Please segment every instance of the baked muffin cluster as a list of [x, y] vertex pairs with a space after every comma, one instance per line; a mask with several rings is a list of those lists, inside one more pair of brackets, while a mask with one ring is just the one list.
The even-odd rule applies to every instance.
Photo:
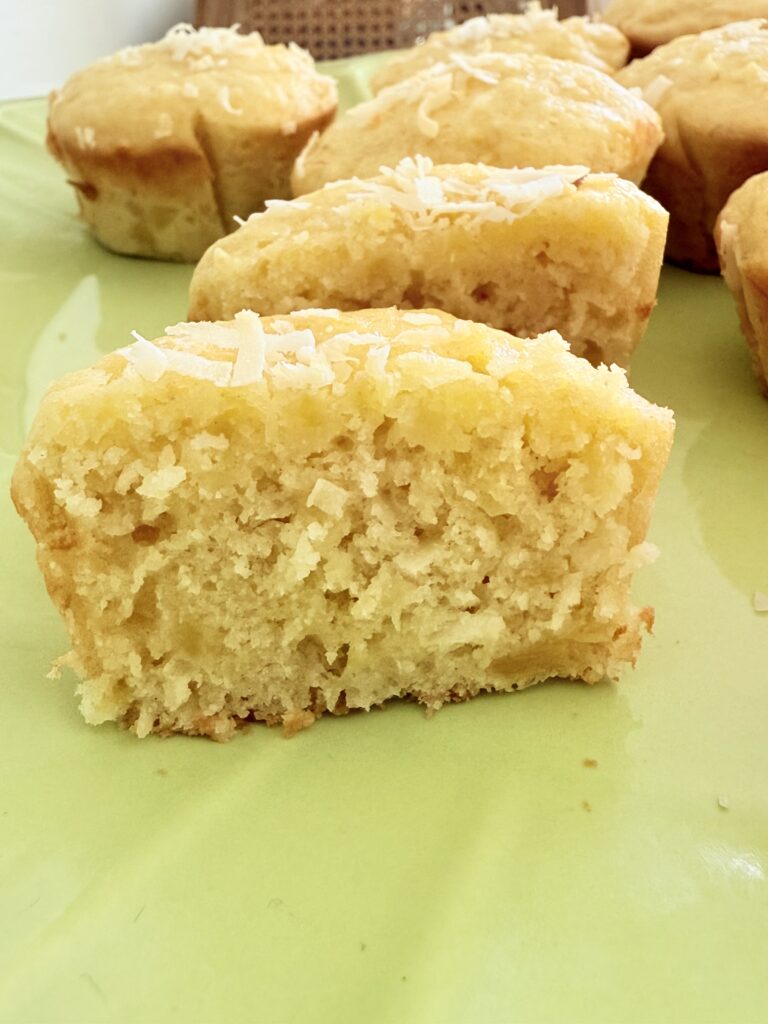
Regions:
[[645, 535], [673, 435], [673, 417], [632, 392], [624, 375], [654, 307], [663, 257], [698, 271], [725, 271], [762, 385], [768, 378], [768, 258], [763, 241], [767, 196], [768, 25], [759, 4], [666, 5], [661, 0], [613, 1], [603, 21], [557, 18], [531, 3], [524, 13], [469, 20], [382, 64], [372, 80], [372, 98], [336, 117], [336, 87], [297, 46], [266, 46], [258, 36], [180, 26], [159, 43], [126, 50], [74, 76], [50, 101], [49, 146], [68, 172], [85, 221], [104, 245], [121, 253], [194, 262], [188, 319], [154, 341], [143, 338], [58, 383], [46, 396], [15, 472], [12, 496], [35, 536], [47, 585], [68, 626], [85, 717], [92, 722], [119, 721], [140, 735], [178, 731], [227, 739], [243, 721], [263, 720], [294, 733], [326, 711], [341, 714], [406, 695], [432, 708], [488, 690], [517, 690], [554, 675], [594, 682], [633, 665], [654, 612], [631, 604], [632, 574], [654, 556]]

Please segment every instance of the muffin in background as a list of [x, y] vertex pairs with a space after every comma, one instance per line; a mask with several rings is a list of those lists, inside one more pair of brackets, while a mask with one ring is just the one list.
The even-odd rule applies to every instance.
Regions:
[[235, 219], [261, 209], [266, 199], [288, 197], [290, 172], [295, 159], [312, 133], [325, 127], [336, 113], [337, 93], [334, 79], [317, 73], [311, 55], [294, 46], [266, 46], [258, 34], [242, 35], [232, 29], [201, 29], [179, 24], [159, 42], [125, 49], [75, 74], [50, 97], [47, 141], [50, 151], [63, 166], [76, 193], [82, 218], [102, 244], [117, 253], [171, 260], [195, 262], [211, 243], [236, 227]]
[[628, 39], [632, 48], [632, 57], [643, 57], [657, 47], [683, 35], [692, 34], [723, 26], [732, 22], [768, 16], [768, 0], [679, 0], [610, 0], [601, 16], [603, 22], [620, 30]]
[[768, 398], [768, 171], [749, 179], [732, 194], [718, 218], [715, 235], [722, 273], [735, 300], [743, 333], [748, 343], [753, 369], [762, 390]]
[[521, 53], [538, 53], [555, 58], [582, 63], [610, 75], [626, 63], [630, 47], [625, 36], [615, 27], [582, 17], [571, 17], [559, 21], [555, 10], [542, 10], [540, 3], [529, 3], [522, 14], [491, 14], [474, 18], [447, 30], [432, 33], [424, 42], [394, 57], [375, 72], [371, 80], [372, 89], [377, 92], [434, 64], [448, 60], [452, 54], [473, 55], [490, 52]]
[[689, 269], [712, 273], [720, 270], [713, 234], [716, 217], [732, 192], [753, 175], [768, 169], [768, 20], [760, 19], [734, 23], [698, 34], [684, 36], [658, 48], [645, 58], [634, 61], [617, 73], [616, 80], [627, 87], [638, 87], [661, 116], [665, 136], [642, 186], [670, 212], [666, 258]]
[[346, 112], [321, 136], [312, 138], [298, 159], [291, 179], [295, 196], [316, 190], [329, 182], [356, 177], [373, 177], [382, 165], [393, 167], [404, 157], [422, 155], [438, 163], [482, 163], [496, 167], [539, 167], [556, 164], [581, 164], [595, 171], [611, 172], [639, 184], [663, 136], [660, 119], [651, 106], [610, 77], [587, 66], [540, 55], [489, 53], [465, 57], [455, 53], [447, 62], [435, 64], [408, 79], [382, 90], [375, 98]]
[[190, 285], [190, 320], [228, 320], [244, 307], [265, 314], [328, 306], [349, 310], [365, 307], [435, 308], [527, 338], [554, 329], [570, 340], [572, 351], [593, 361], [626, 365], [644, 333], [655, 302], [668, 216], [658, 203], [634, 185], [609, 174], [590, 174], [585, 167], [502, 169], [477, 164], [435, 165], [425, 157], [407, 158], [373, 178], [338, 182], [252, 217], [241, 229], [212, 245], [196, 268]]

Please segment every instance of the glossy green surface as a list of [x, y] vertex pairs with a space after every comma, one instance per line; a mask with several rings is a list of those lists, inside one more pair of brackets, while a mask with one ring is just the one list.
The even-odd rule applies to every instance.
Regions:
[[[678, 434], [651, 530], [663, 556], [638, 579], [637, 597], [656, 606], [658, 625], [635, 670], [617, 687], [555, 683], [447, 708], [429, 721], [413, 704], [321, 722], [291, 742], [260, 726], [225, 746], [183, 738], [138, 740], [112, 727], [87, 728], [77, 713], [72, 676], [51, 683], [44, 675], [67, 641], [34, 565], [33, 544], [7, 498], [7, 482], [22, 439], [46, 382], [126, 342], [131, 327], [150, 337], [185, 314], [189, 268], [111, 256], [84, 234], [59, 171], [42, 150], [44, 105], [33, 101], [0, 107], [0, 293], [3, 355], [0, 379], [0, 558], [3, 740], [0, 746], [0, 1020], [6, 1022], [314, 1022], [392, 1024], [519, 1022], [764, 1022], [768, 1017], [768, 617], [752, 610], [752, 591], [768, 591], [768, 405], [757, 393], [729, 297], [721, 281], [666, 269], [650, 330], [636, 357], [632, 378], [637, 390], [677, 411]], [[348, 97], [361, 88], [355, 63], [345, 70]]]

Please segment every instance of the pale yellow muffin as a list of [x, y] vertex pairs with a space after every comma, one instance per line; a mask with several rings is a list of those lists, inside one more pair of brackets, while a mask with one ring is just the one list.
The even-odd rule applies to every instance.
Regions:
[[542, 10], [539, 3], [533, 3], [521, 14], [493, 14], [474, 18], [447, 30], [432, 33], [424, 43], [402, 52], [380, 67], [372, 76], [371, 85], [375, 93], [400, 81], [435, 63], [447, 61], [452, 54], [471, 55], [490, 52], [523, 53], [536, 53], [585, 64], [609, 75], [626, 63], [630, 47], [625, 36], [613, 26], [597, 22], [584, 17], [571, 17], [559, 21], [555, 10]]
[[180, 324], [155, 343], [142, 340], [53, 385], [44, 399], [13, 477], [12, 496], [38, 542], [38, 560], [51, 595], [64, 617], [74, 650], [65, 660], [81, 677], [82, 712], [90, 723], [119, 720], [139, 734], [176, 731], [227, 739], [241, 722], [259, 718], [295, 731], [323, 712], [370, 708], [396, 696], [409, 696], [432, 708], [488, 690], [516, 690], [554, 675], [596, 682], [634, 663], [652, 609], [636, 609], [629, 594], [633, 573], [654, 554], [644, 536], [672, 439], [673, 417], [630, 391], [624, 373], [575, 358], [555, 332], [530, 342], [435, 311], [412, 313], [390, 309], [341, 314], [331, 309], [264, 319], [247, 310], [228, 323]]
[[638, 96], [623, 88], [608, 76], [587, 66], [539, 55], [490, 53], [453, 59], [434, 65], [406, 80], [381, 91], [373, 100], [356, 106], [339, 118], [322, 136], [314, 136], [297, 161], [292, 180], [295, 195], [313, 191], [330, 181], [375, 175], [381, 165], [393, 166], [403, 157], [421, 154], [439, 163], [479, 162], [498, 167], [583, 164], [593, 170], [612, 172], [639, 184], [662, 137], [660, 122], [654, 110]]
[[426, 157], [408, 158], [372, 179], [340, 182], [254, 215], [240, 230], [214, 244], [196, 268], [190, 288], [190, 319], [227, 319], [245, 307], [263, 314], [329, 305], [346, 310], [394, 305], [409, 308], [436, 307], [528, 338], [553, 328], [570, 339], [572, 351], [593, 361], [626, 365], [643, 334], [654, 305], [668, 219], [666, 211], [634, 185], [608, 174], [588, 174], [586, 168], [501, 169], [475, 164], [433, 166]]
[[74, 188], [83, 220], [105, 246], [120, 253], [173, 260], [196, 261], [214, 240], [235, 228], [234, 216], [244, 217], [263, 207], [265, 199], [290, 195], [289, 178], [294, 160], [314, 131], [324, 128], [336, 113], [337, 93], [334, 79], [316, 73], [311, 55], [295, 46], [266, 46], [257, 32], [244, 36], [231, 29], [194, 29], [180, 24], [159, 42], [125, 49], [75, 74], [49, 99], [48, 148], [64, 168]]
[[743, 332], [749, 345], [753, 368], [763, 391], [768, 397], [768, 171], [748, 179], [729, 199], [718, 219], [715, 234], [723, 276], [735, 299]]
[[666, 137], [652, 163], [642, 187], [661, 202], [670, 213], [667, 256], [672, 261], [695, 270], [716, 273], [720, 267], [712, 234], [716, 217], [731, 193], [752, 175], [768, 168], [768, 20], [751, 20], [676, 39], [620, 70], [615, 77], [627, 87], [639, 87], [661, 116]]
[[601, 16], [603, 22], [620, 30], [630, 40], [633, 57], [644, 56], [655, 48], [683, 35], [696, 33], [723, 26], [732, 22], [768, 16], [768, 0], [610, 0]]

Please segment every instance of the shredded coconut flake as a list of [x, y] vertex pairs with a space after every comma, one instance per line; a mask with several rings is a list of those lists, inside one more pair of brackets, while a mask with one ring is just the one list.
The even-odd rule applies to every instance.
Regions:
[[672, 80], [662, 74], [655, 77], [641, 92], [642, 98], [651, 106], [656, 107], [662, 98], [673, 84]]
[[157, 118], [157, 126], [152, 134], [155, 139], [161, 139], [173, 135], [173, 122], [171, 116], [166, 112], [160, 112]]
[[140, 46], [130, 46], [118, 52], [117, 56], [122, 64], [126, 66], [137, 66], [142, 63], [143, 57]]
[[309, 209], [311, 204], [305, 201], [298, 199], [289, 200], [277, 199], [265, 200], [265, 208], [267, 211], [284, 209], [300, 210], [299, 211]]
[[151, 382], [157, 381], [163, 374], [168, 366], [168, 362], [162, 349], [152, 343], [135, 331], [131, 331], [132, 335], [136, 339], [134, 344], [120, 351], [142, 378]]
[[421, 382], [430, 388], [438, 387], [444, 384], [465, 379], [471, 376], [474, 372], [471, 364], [465, 361], [439, 355], [430, 349], [426, 348], [419, 351], [403, 353], [395, 357], [394, 362], [395, 367], [402, 372], [409, 373], [413, 368], [420, 372]]
[[474, 78], [484, 84], [492, 85], [496, 85], [500, 82], [498, 76], [490, 72], [474, 66], [458, 53], [453, 53], [450, 58], [456, 65], [461, 70], [468, 76]]
[[241, 115], [243, 110], [232, 106], [229, 87], [225, 85], [220, 88], [218, 93], [219, 101], [224, 110], [233, 115]]
[[436, 325], [441, 323], [440, 317], [430, 313], [421, 312], [403, 313], [402, 319], [408, 323], [415, 325]]
[[203, 56], [189, 62], [189, 67], [195, 71], [205, 71], [213, 69], [216, 65], [214, 58], [209, 54], [204, 54]]
[[292, 312], [290, 316], [301, 316], [324, 317], [335, 319], [340, 318], [341, 314], [340, 310], [335, 308], [307, 308]]
[[309, 387], [315, 389], [333, 384], [335, 380], [335, 374], [333, 368], [326, 362], [317, 361], [311, 365], [306, 365], [283, 362], [275, 363], [271, 368], [271, 378], [274, 385], [280, 389], [302, 388]]
[[421, 100], [416, 110], [416, 120], [419, 131], [428, 138], [435, 138], [439, 133], [439, 123], [430, 116], [434, 112], [447, 104], [451, 100], [453, 93], [453, 79], [450, 73], [431, 80], [431, 88]]
[[555, 28], [558, 24], [556, 10], [542, 10], [540, 2], [532, 2], [525, 5], [524, 17], [511, 18], [507, 15], [493, 14], [471, 18], [448, 32], [450, 44], [471, 46], [483, 43], [493, 38], [507, 38], [514, 35], [536, 31], [547, 25]]
[[89, 126], [75, 126], [74, 130], [76, 139], [78, 144], [81, 149], [95, 148], [95, 132], [93, 128]]
[[210, 58], [210, 66], [215, 65], [214, 56], [220, 61], [225, 59], [225, 54], [239, 47], [247, 46], [260, 49], [264, 47], [263, 39], [257, 31], [244, 35], [238, 32], [239, 24], [228, 27], [202, 27], [196, 30], [191, 24], [179, 23], [170, 29], [156, 47], [168, 51], [173, 61], [183, 61], [192, 58]]
[[330, 481], [320, 477], [316, 482], [309, 495], [306, 504], [308, 508], [316, 507], [327, 514], [336, 518], [341, 516], [345, 504], [349, 497], [349, 492]]
[[163, 350], [168, 362], [168, 369], [185, 376], [208, 380], [219, 386], [227, 386], [231, 383], [232, 371], [232, 364], [228, 361], [221, 361], [211, 360], [191, 352], [169, 349]]
[[380, 345], [369, 348], [366, 356], [365, 365], [365, 372], [374, 377], [383, 377], [386, 373], [388, 361], [391, 349], [391, 345]]
[[320, 137], [320, 132], [316, 130], [312, 134], [296, 160], [294, 166], [295, 173], [299, 179], [304, 177], [306, 160], [311, 152], [316, 146]]

